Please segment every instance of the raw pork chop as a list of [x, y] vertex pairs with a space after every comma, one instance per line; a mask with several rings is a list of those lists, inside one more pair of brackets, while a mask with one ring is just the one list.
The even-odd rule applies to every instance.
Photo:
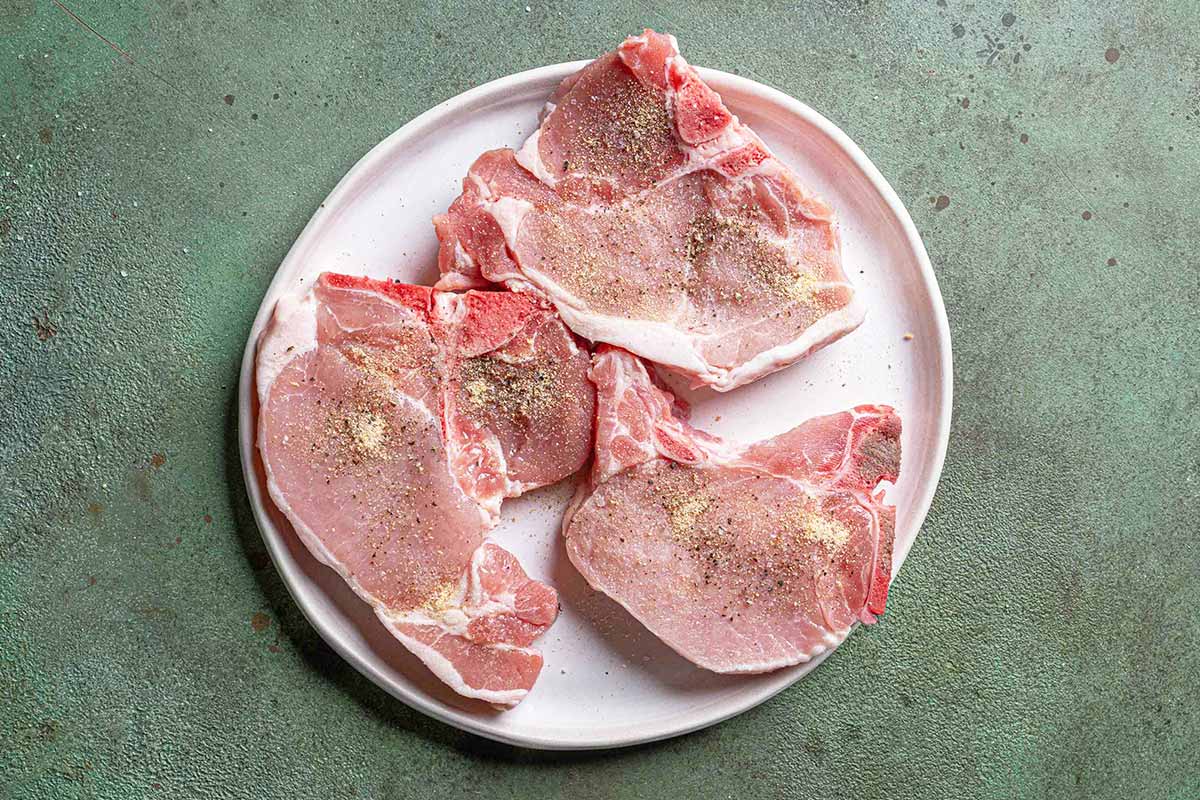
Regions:
[[443, 294], [432, 289], [325, 273], [305, 294], [281, 300], [259, 344], [257, 372], [260, 406], [258, 439], [271, 497], [318, 560], [335, 569], [374, 610], [385, 626], [441, 679], [461, 694], [502, 706], [513, 706], [526, 695], [542, 667], [542, 656], [529, 646], [557, 617], [555, 589], [528, 578], [514, 556], [484, 538], [496, 521], [501, 499], [560, 479], [582, 467], [591, 447], [595, 392], [586, 377], [589, 358], [552, 311], [527, 297], [510, 293]]
[[613, 597], [667, 644], [698, 665], [722, 673], [758, 673], [806, 661], [842, 642], [856, 620], [870, 623], [883, 611], [890, 577], [895, 509], [884, 504], [878, 483], [896, 480], [900, 459], [900, 419], [887, 406], [859, 406], [850, 411], [816, 418], [774, 438], [749, 445], [726, 443], [682, 422], [671, 394], [653, 385], [643, 363], [623, 350], [602, 346], [590, 373], [598, 389], [597, 445], [591, 483], [564, 524], [567, 553], [591, 586]]
[[842, 269], [839, 238], [828, 206], [812, 195], [747, 126], [742, 125], [678, 52], [675, 38], [647, 30], [565, 80], [547, 105], [548, 115], [518, 153], [501, 149], [483, 154], [470, 169], [460, 197], [434, 221], [440, 242], [441, 288], [463, 288], [499, 282], [549, 298], [571, 330], [588, 339], [616, 344], [723, 392], [782, 368], [859, 326], [864, 313]]

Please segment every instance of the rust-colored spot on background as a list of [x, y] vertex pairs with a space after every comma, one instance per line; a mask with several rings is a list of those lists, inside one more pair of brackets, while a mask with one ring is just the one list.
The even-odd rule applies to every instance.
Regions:
[[43, 311], [40, 316], [34, 315], [33, 322], [37, 337], [41, 341], [47, 341], [55, 336], [58, 331], [56, 327], [50, 320], [48, 316], [48, 312]]
[[203, 519], [206, 524], [212, 524], [213, 520], [212, 516], [209, 514], [204, 514]]
[[44, 127], [39, 130], [38, 135], [39, 141], [43, 144], [50, 144], [53, 140], [53, 132], [51, 128], [47, 127]]
[[271, 620], [267, 614], [260, 612], [256, 612], [251, 618], [250, 622], [252, 629], [256, 632], [261, 632], [270, 626]]
[[226, 94], [223, 99], [226, 105], [232, 106], [234, 104], [235, 98], [232, 94]]
[[1120, 50], [1115, 47], [1106, 48], [1105, 55], [1105, 60], [1111, 64], [1116, 62], [1120, 56]]
[[1081, 216], [1083, 220], [1090, 220], [1093, 216], [1090, 211], [1083, 211]]
[[97, 502], [93, 502], [88, 505], [87, 512], [93, 516], [98, 516], [102, 514], [104, 510], [104, 506]]
[[934, 208], [938, 211], [946, 209], [950, 204], [950, 198], [945, 194], [938, 196], [934, 202]]
[[153, 467], [157, 469], [164, 465], [166, 461], [165, 455], [159, 453], [155, 453], [150, 457], [150, 462]]

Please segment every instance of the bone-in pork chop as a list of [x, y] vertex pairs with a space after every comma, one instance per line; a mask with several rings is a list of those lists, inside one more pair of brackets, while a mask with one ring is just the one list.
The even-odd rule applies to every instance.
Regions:
[[842, 269], [839, 238], [830, 210], [730, 112], [679, 53], [674, 38], [647, 30], [565, 80], [548, 104], [544, 121], [519, 152], [498, 149], [479, 156], [463, 182], [463, 193], [435, 223], [440, 245], [441, 288], [464, 288], [498, 282], [548, 298], [571, 329], [587, 339], [615, 344], [723, 392], [788, 365], [859, 326], [864, 313]]
[[582, 467], [591, 447], [595, 391], [586, 378], [589, 357], [553, 312], [530, 298], [508, 292], [449, 295], [421, 287], [325, 273], [310, 290], [281, 300], [259, 343], [256, 374], [260, 402], [258, 440], [271, 497], [316, 558], [336, 570], [373, 609], [385, 626], [441, 679], [461, 694], [502, 706], [513, 706], [527, 694], [542, 666], [541, 654], [529, 646], [556, 618], [556, 591], [526, 576], [515, 557], [484, 537], [494, 524], [502, 498], [561, 479]]
[[856, 621], [872, 622], [883, 610], [890, 578], [895, 509], [884, 504], [880, 482], [896, 480], [900, 459], [900, 419], [887, 406], [860, 406], [846, 412], [814, 418], [774, 438], [747, 445], [728, 443], [693, 428], [683, 420], [671, 394], [653, 384], [642, 361], [622, 350], [601, 346], [591, 372], [598, 391], [596, 458], [590, 483], [563, 524], [568, 556], [592, 587], [611, 596], [668, 645], [696, 664], [721, 673], [761, 673], [808, 660], [840, 644]]

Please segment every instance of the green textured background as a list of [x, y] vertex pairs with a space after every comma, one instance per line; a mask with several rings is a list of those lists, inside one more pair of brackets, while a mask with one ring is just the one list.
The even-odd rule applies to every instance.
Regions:
[[[612, 2], [398, 5], [378, 1], [62, 0], [0, 0], [0, 794], [15, 798], [450, 797], [1199, 798], [1200, 739], [1200, 333], [1200, 12], [1195, 3], [913, 0], [766, 4]], [[247, 507], [235, 447], [235, 381], [248, 327], [274, 269], [320, 200], [364, 151], [421, 111], [476, 84], [532, 66], [595, 55], [647, 24], [677, 33], [691, 61], [758, 78], [810, 103], [857, 139], [907, 203], [928, 246], [947, 304], [955, 345], [955, 418], [945, 473], [929, 519], [890, 600], [887, 618], [790, 691], [726, 724], [678, 740], [610, 753], [546, 755], [489, 743], [426, 719], [384, 694], [342, 662], [303, 620], [270, 565]]]

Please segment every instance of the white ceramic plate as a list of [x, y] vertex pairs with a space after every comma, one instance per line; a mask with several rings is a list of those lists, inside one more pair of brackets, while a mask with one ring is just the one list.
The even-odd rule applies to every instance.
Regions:
[[[518, 145], [536, 128], [539, 110], [558, 82], [587, 63], [582, 61], [539, 68], [488, 83], [445, 102], [416, 118], [374, 148], [343, 178], [305, 228], [277, 272], [257, 316], [245, 351], [240, 384], [240, 448], [249, 496], [266, 545], [281, 576], [309, 621], [344, 658], [389, 693], [433, 717], [492, 739], [538, 748], [573, 749], [613, 747], [673, 736], [708, 726], [757, 705], [810, 672], [822, 659], [762, 676], [720, 676], [694, 667], [655, 639], [613, 602], [590, 591], [567, 560], [556, 530], [573, 485], [551, 487], [506, 503], [496, 538], [515, 553], [532, 576], [552, 582], [560, 592], [563, 613], [540, 643], [546, 666], [530, 696], [514, 710], [500, 713], [448, 691], [389, 635], [332, 570], [317, 564], [267, 498], [255, 446], [256, 406], [253, 365], [257, 338], [279, 296], [325, 270], [426, 283], [435, 279], [436, 239], [429, 219], [452, 201], [471, 162], [486, 149]], [[898, 570], [919, 531], [937, 484], [948, 439], [951, 407], [951, 353], [945, 311], [928, 258], [912, 221], [890, 186], [855, 144], [832, 123], [802, 103], [764, 85], [726, 73], [701, 68], [701, 75], [766, 143], [836, 210], [843, 236], [845, 268], [870, 309], [861, 329], [795, 366], [727, 394], [682, 392], [693, 405], [693, 422], [717, 434], [749, 440], [775, 435], [810, 417], [862, 403], [893, 404], [903, 417], [903, 460], [899, 482], [887, 496], [899, 508], [894, 570]], [[854, 633], [842, 647], [854, 647]]]

